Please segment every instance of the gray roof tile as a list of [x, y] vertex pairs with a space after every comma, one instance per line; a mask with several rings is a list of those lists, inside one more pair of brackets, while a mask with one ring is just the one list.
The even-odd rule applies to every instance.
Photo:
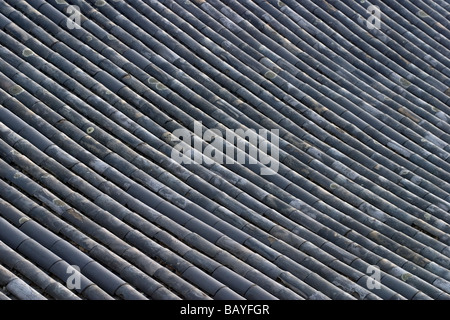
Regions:
[[[0, 52], [0, 132], [2, 216], [48, 248], [38, 267], [46, 269], [56, 253], [62, 259], [52, 267], [62, 283], [54, 282], [42, 291], [54, 298], [65, 279], [64, 268], [72, 260], [91, 268], [93, 278], [77, 296], [86, 299], [225, 299], [331, 299], [447, 299], [450, 292], [448, 284], [448, 208], [450, 185], [446, 174], [450, 128], [447, 119], [449, 61], [445, 2], [424, 0], [415, 3], [374, 1], [383, 12], [382, 29], [367, 29], [367, 3], [357, 4], [350, 1], [212, 1], [191, 3], [165, 1], [97, 3], [72, 0], [81, 10], [81, 28], [71, 30], [66, 24], [68, 4], [57, 1], [9, 2], [0, 3], [0, 27], [2, 36]], [[275, 175], [260, 176], [261, 165], [183, 164], [170, 159], [174, 143], [167, 134], [177, 129], [193, 129], [194, 121], [202, 121], [203, 128], [279, 128], [279, 168]], [[372, 264], [382, 268], [382, 290], [367, 290], [367, 269]], [[25, 250], [35, 242], [18, 237], [21, 231], [4, 236], [7, 244]], [[208, 142], [197, 136], [204, 147]], [[98, 283], [110, 293], [105, 295]]]

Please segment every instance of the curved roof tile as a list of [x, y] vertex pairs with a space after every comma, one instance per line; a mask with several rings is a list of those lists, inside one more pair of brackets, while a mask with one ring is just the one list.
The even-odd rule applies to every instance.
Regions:
[[[443, 1], [394, 2], [314, 1], [257, 1], [213, 0], [196, 2], [172, 0], [156, 1], [6, 1], [0, 4], [0, 155], [0, 238], [0, 269], [1, 299], [402, 299], [450, 299], [450, 266], [449, 231], [450, 189], [448, 171], [450, 128], [447, 114], [449, 110], [448, 5]], [[214, 144], [217, 158], [232, 161], [240, 143], [245, 149], [245, 163], [207, 163], [198, 149], [191, 152], [196, 162], [189, 164], [173, 160], [175, 129], [187, 132], [186, 143], [210, 148], [209, 129], [222, 136], [239, 128], [239, 138]], [[77, 290], [67, 288], [69, 265], [79, 266], [83, 287]], [[374, 4], [383, 12], [379, 28], [368, 28], [369, 6]], [[245, 136], [260, 129], [279, 129], [277, 141], [256, 131], [259, 141]], [[381, 288], [370, 287], [371, 270], [379, 270]], [[261, 169], [276, 161], [277, 169], [272, 175], [261, 175]], [[80, 10], [79, 25], [70, 24], [74, 8]], [[264, 152], [266, 157], [250, 152], [253, 144]], [[49, 272], [56, 278], [42, 277]]]

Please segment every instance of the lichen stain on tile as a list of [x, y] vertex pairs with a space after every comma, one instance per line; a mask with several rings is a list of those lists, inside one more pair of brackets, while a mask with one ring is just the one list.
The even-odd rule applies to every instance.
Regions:
[[335, 189], [339, 188], [339, 185], [335, 183], [331, 183], [330, 185], [330, 189], [332, 190], [336, 190]]
[[406, 281], [412, 277], [413, 276], [409, 273], [404, 273], [401, 277], [402, 280], [405, 281]]
[[417, 13], [418, 16], [424, 18], [429, 17], [429, 15], [423, 10], [419, 10]]
[[61, 207], [65, 205], [65, 202], [64, 202], [59, 199], [54, 199], [53, 202], [56, 206]]
[[13, 178], [15, 179], [19, 179], [23, 177], [23, 174], [19, 172], [18, 172], [14, 174]]
[[408, 80], [402, 77], [402, 78], [399, 79], [399, 81], [402, 86], [406, 88], [410, 86], [411, 84], [412, 83]]
[[31, 49], [27, 48], [26, 48], [22, 51], [22, 55], [25, 57], [28, 57], [34, 55], [34, 53]]
[[104, 6], [106, 3], [106, 1], [102, 0], [97, 0], [95, 3], [96, 6], [99, 7]]
[[10, 88], [9, 88], [8, 92], [12, 95], [14, 96], [19, 94], [23, 92], [24, 92], [24, 90], [21, 86], [17, 85], [15, 85]]
[[264, 76], [269, 79], [273, 79], [278, 75], [275, 72], [271, 71], [267, 71], [264, 75]]
[[151, 78], [147, 78], [149, 79], [147, 80], [149, 84], [155, 85], [159, 83], [159, 82], [156, 78], [152, 77], [149, 77]]
[[85, 220], [84, 219], [84, 217], [75, 210], [71, 208], [67, 210], [66, 213], [78, 220], [81, 221]]
[[181, 140], [179, 139], [170, 132], [166, 132], [162, 135], [161, 139], [162, 139], [167, 143], [180, 142]]
[[407, 117], [413, 121], [417, 123], [418, 123], [422, 120], [412, 112], [404, 107], [400, 107], [398, 110], [398, 112]]
[[159, 83], [156, 85], [156, 89], [161, 91], [169, 89], [168, 88], [168, 87], [161, 83]]
[[19, 224], [21, 225], [31, 220], [30, 218], [26, 217], [21, 217], [19, 220]]

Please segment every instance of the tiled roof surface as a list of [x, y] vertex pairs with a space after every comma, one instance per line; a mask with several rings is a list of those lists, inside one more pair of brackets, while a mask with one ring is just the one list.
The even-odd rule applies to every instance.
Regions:
[[[394, 1], [314, 0], [88, 0], [0, 0], [0, 299], [450, 299], [450, 27], [450, 3], [445, 0]], [[260, 175], [265, 163], [178, 163], [171, 154], [180, 141], [170, 134], [184, 128], [193, 133], [200, 121], [202, 130], [211, 129], [279, 129], [279, 146], [277, 174]], [[67, 286], [74, 274], [71, 265], [82, 270], [78, 287]], [[369, 286], [378, 269], [381, 286]], [[210, 141], [201, 134], [194, 139], [205, 146]], [[376, 12], [371, 5], [377, 6], [381, 14], [378, 29]], [[76, 24], [77, 8], [81, 10], [80, 25]]]

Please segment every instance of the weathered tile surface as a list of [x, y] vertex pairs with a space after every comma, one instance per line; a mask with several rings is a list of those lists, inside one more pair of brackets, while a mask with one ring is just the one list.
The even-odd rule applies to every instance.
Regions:
[[[24, 1], [7, 0], [0, 2], [0, 299], [325, 299], [450, 299], [450, 42], [450, 5], [447, 1], [259, 0], [205, 0]], [[176, 161], [181, 143], [207, 148], [185, 153], [185, 160], [196, 159], [191, 163]], [[277, 137], [265, 135], [261, 131], [278, 129]], [[276, 162], [274, 174], [260, 174]], [[251, 151], [270, 150], [264, 159]], [[233, 141], [220, 140], [232, 131]], [[182, 141], [171, 134], [186, 133]], [[204, 158], [215, 154], [216, 162]]]

